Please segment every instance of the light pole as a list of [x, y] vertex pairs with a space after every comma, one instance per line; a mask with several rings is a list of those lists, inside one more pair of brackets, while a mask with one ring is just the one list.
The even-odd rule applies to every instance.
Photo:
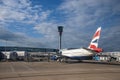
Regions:
[[7, 38], [5, 41], [5, 55], [7, 52]]

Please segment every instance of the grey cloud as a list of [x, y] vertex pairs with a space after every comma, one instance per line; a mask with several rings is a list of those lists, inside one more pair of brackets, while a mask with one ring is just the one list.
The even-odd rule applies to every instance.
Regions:
[[10, 40], [15, 41], [16, 39], [20, 40], [18, 39], [24, 39], [25, 37], [21, 35], [13, 33], [8, 30], [3, 28], [2, 26], [0, 29], [0, 38], [4, 40]]
[[[93, 26], [97, 24], [97, 22], [103, 21], [102, 22], [102, 24], [104, 20], [109, 20], [109, 18], [114, 16], [116, 15], [120, 15], [119, 10], [120, 1], [118, 0], [113, 0], [115, 1], [111, 0], [64, 0], [67, 2], [65, 2], [58, 8], [63, 11], [60, 11], [63, 13], [64, 11], [66, 19], [65, 25], [66, 23], [69, 26], [80, 27], [84, 27]], [[77, 25], [74, 25], [75, 24]]]
[[7, 41], [7, 45], [8, 45], [12, 46], [10, 45], [15, 46], [22, 46], [26, 47], [24, 46], [35, 47], [46, 47], [46, 45], [44, 45], [38, 40], [40, 39], [37, 39], [31, 38], [25, 35], [26, 34], [19, 33], [15, 33], [8, 31], [10, 30], [5, 29], [2, 27], [0, 27], [0, 40], [5, 41]]
[[108, 29], [104, 29], [102, 32], [100, 44], [101, 48], [102, 46], [104, 50], [107, 51], [120, 51], [120, 45], [119, 47], [120, 41], [120, 36], [119, 38], [120, 32], [120, 26], [114, 26]]
[[[46, 11], [42, 10], [41, 5], [37, 5], [35, 6], [31, 5], [31, 1], [29, 0], [0, 0], [0, 23], [2, 27], [0, 27], [0, 39], [3, 40], [7, 40], [7, 41], [10, 45], [25, 46], [32, 46], [43, 47], [47, 46], [47, 44], [41, 43], [41, 39], [35, 39], [30, 36], [29, 36], [24, 32], [28, 31], [24, 29], [26, 29], [26, 26], [23, 25], [28, 25], [32, 24], [33, 26], [47, 19], [47, 18], [51, 12], [48, 10]], [[9, 29], [4, 29], [7, 27], [11, 28], [10, 27], [12, 26], [10, 25], [15, 24], [17, 24], [12, 27], [16, 30], [16, 32], [12, 32], [12, 28], [11, 30]], [[18, 32], [17, 33], [17, 29], [25, 30], [23, 32], [25, 33]], [[18, 23], [19, 24], [22, 24], [19, 26], [17, 26]], [[29, 28], [32, 29], [32, 27]]]
[[12, 22], [16, 21], [29, 24], [31, 23], [32, 24], [37, 24], [38, 22], [46, 20], [49, 15], [51, 12], [50, 10], [45, 10], [47, 11], [42, 10], [41, 5], [32, 6], [30, 0], [1, 0], [0, 7], [0, 14], [1, 18], [0, 16], [0, 21], [5, 22]]

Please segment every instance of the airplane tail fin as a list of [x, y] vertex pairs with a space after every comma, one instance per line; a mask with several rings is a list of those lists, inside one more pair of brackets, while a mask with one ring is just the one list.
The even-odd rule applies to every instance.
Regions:
[[102, 52], [102, 49], [100, 48], [98, 48], [98, 43], [100, 36], [101, 31], [101, 27], [99, 27], [96, 31], [94, 35], [88, 48], [94, 50], [96, 52]]

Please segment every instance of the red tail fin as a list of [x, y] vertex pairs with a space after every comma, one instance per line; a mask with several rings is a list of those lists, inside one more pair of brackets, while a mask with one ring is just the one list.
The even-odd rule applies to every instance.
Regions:
[[96, 31], [90, 44], [88, 48], [93, 50], [97, 52], [101, 52], [103, 50], [100, 48], [98, 48], [98, 43], [100, 36], [101, 31], [101, 27], [99, 27]]

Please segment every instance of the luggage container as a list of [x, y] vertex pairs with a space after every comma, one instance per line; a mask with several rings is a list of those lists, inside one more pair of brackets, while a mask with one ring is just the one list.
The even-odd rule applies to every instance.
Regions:
[[10, 55], [10, 60], [15, 61], [17, 61], [18, 57], [17, 53], [15, 52], [11, 52]]
[[4, 55], [1, 51], [0, 53], [0, 61], [1, 61], [4, 59]]
[[24, 60], [24, 59], [27, 54], [27, 52], [25, 51], [14, 51], [17, 53], [18, 57], [17, 59], [20, 60]]

